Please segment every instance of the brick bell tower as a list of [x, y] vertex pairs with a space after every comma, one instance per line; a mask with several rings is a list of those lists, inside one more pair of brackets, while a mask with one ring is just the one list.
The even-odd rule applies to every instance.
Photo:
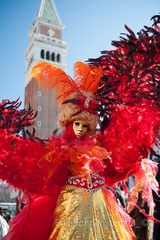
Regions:
[[42, 138], [46, 138], [51, 135], [53, 131], [57, 128], [57, 120], [56, 122], [57, 114], [57, 103], [55, 95], [55, 90], [48, 92], [44, 92], [38, 85], [35, 79], [31, 78], [30, 73], [32, 66], [36, 63], [40, 61], [45, 61], [50, 63], [56, 65], [66, 71], [67, 67], [66, 59], [67, 55], [68, 46], [63, 40], [63, 34], [64, 26], [63, 26], [55, 5], [53, 0], [41, 0], [40, 8], [34, 22], [33, 23], [29, 32], [29, 45], [27, 49], [25, 55], [26, 65], [25, 80], [26, 78], [25, 87], [25, 108], [28, 108], [29, 104], [34, 111], [38, 113], [35, 122], [35, 128], [37, 132], [38, 137]]

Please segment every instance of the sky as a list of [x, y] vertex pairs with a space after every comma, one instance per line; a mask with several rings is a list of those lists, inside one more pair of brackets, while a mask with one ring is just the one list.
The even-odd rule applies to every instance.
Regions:
[[[68, 74], [72, 76], [72, 66], [76, 60], [85, 61], [89, 58], [95, 58], [99, 56], [101, 50], [105, 50], [114, 49], [111, 44], [112, 40], [119, 40], [120, 34], [126, 32], [124, 25], [126, 24], [136, 33], [146, 25], [151, 27], [152, 21], [150, 20], [153, 15], [160, 13], [160, 0], [77, 0], [54, 0], [56, 6], [62, 21], [65, 26], [63, 40], [67, 42], [69, 48], [67, 60], [68, 68]], [[0, 72], [0, 101], [3, 99], [7, 99], [14, 100], [20, 97], [23, 104], [24, 98], [24, 94], [25, 80], [24, 76], [26, 67], [24, 57], [28, 44], [28, 32], [39, 10], [41, 0], [0, 0]]]

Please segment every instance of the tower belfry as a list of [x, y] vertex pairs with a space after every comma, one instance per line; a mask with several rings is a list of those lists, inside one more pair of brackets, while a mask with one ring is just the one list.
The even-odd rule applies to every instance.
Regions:
[[66, 71], [67, 69], [67, 61], [66, 61], [68, 46], [63, 40], [63, 33], [64, 27], [61, 20], [53, 0], [41, 0], [40, 8], [36, 17], [33, 23], [29, 32], [29, 44], [25, 54], [26, 66], [26, 71], [25, 76], [26, 80], [25, 87], [25, 108], [29, 104], [36, 112], [37, 110], [37, 115], [35, 123], [35, 127], [37, 131], [39, 137], [45, 138], [52, 134], [53, 130], [57, 128], [56, 117], [57, 119], [57, 103], [55, 95], [55, 90], [48, 92], [44, 92], [38, 85], [35, 79], [31, 78], [30, 73], [32, 66], [36, 63], [40, 61], [45, 61], [55, 65], [61, 68]]

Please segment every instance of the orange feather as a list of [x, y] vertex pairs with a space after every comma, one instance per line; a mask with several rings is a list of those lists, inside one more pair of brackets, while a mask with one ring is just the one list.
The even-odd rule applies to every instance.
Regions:
[[82, 62], [79, 62], [79, 61], [74, 64], [74, 80], [78, 87], [83, 91], [93, 93], [97, 90], [99, 83], [100, 80], [103, 75], [103, 72], [101, 67], [91, 66], [93, 65], [88, 65]]
[[56, 89], [56, 96], [59, 101], [62, 102], [67, 98], [70, 94], [77, 93], [81, 95], [83, 91], [91, 93], [93, 93], [97, 90], [99, 82], [102, 76], [102, 68], [100, 67], [90, 66], [82, 62], [76, 62], [74, 66], [74, 82], [63, 70], [56, 66], [48, 63], [46, 62], [38, 62], [32, 69], [32, 70], [31, 74], [34, 79], [36, 79], [40, 87], [44, 90], [49, 91], [54, 88]]
[[34, 79], [36, 79], [39, 85], [43, 90], [48, 91], [49, 91], [54, 88], [56, 89], [56, 93], [57, 99], [61, 102], [63, 102], [66, 98], [66, 97], [72, 93], [76, 92], [77, 94], [78, 90], [78, 89], [76, 85], [72, 79], [61, 69], [58, 67], [54, 65], [52, 65], [46, 62], [38, 62], [32, 69], [32, 70], [31, 74]]

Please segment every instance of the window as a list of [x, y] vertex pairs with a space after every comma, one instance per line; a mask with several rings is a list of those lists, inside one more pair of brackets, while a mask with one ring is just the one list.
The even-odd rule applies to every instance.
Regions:
[[42, 109], [40, 105], [38, 107], [38, 111], [42, 111], [40, 110]]
[[50, 52], [48, 50], [46, 53], [46, 59], [49, 60], [50, 60]]
[[53, 61], [55, 61], [55, 54], [56, 53], [52, 52], [51, 59]]
[[42, 93], [39, 89], [38, 91], [38, 96], [41, 96], [42, 94]]
[[40, 127], [41, 127], [41, 121], [37, 121], [37, 126]]
[[60, 54], [57, 54], [57, 62], [60, 62], [61, 61], [60, 56]]
[[44, 58], [44, 54], [45, 52], [42, 48], [40, 55], [43, 60]]

